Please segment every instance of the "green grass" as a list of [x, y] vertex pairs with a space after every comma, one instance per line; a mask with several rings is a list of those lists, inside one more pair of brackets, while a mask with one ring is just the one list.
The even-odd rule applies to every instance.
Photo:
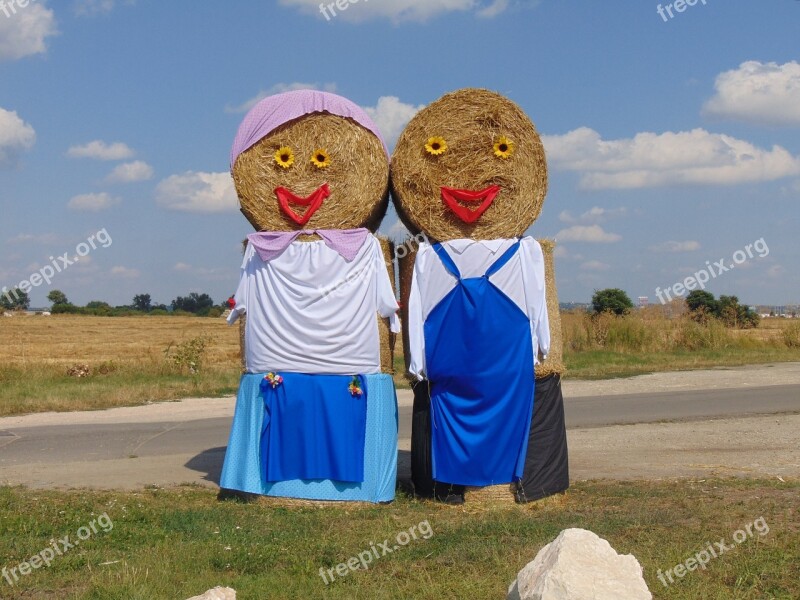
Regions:
[[[390, 506], [282, 507], [264, 499], [251, 503], [217, 501], [213, 491], [204, 489], [148, 490], [137, 493], [85, 492], [49, 492], [0, 488], [0, 566], [11, 567], [44, 549], [52, 538], [61, 538], [106, 512], [114, 522], [114, 529], [94, 536], [46, 567], [22, 578], [14, 589], [0, 579], [0, 598], [183, 599], [220, 584], [236, 588], [241, 600], [311, 598], [352, 599], [501, 599], [518, 570], [565, 527], [589, 528], [608, 540], [621, 553], [633, 553], [643, 565], [646, 579], [657, 600], [800, 599], [800, 543], [799, 524], [800, 482], [725, 480], [719, 481], [639, 483], [580, 483], [565, 496], [532, 506], [489, 507], [470, 502], [463, 508], [450, 508], [401, 497]], [[712, 541], [732, 538], [733, 532], [762, 517], [769, 523], [769, 535], [753, 538], [710, 563], [707, 570], [692, 572], [666, 590], [655, 574], [686, 560]], [[419, 539], [372, 563], [370, 570], [353, 572], [326, 587], [318, 570], [330, 568], [427, 519], [434, 533], [430, 540]]]
[[135, 364], [122, 366], [118, 369], [106, 374], [94, 374], [85, 378], [69, 377], [62, 366], [43, 365], [38, 369], [12, 367], [0, 367], [0, 417], [20, 414], [51, 411], [95, 410], [123, 406], [134, 406], [156, 401], [164, 401], [190, 397], [217, 397], [237, 394], [240, 372], [233, 369], [207, 369], [196, 375], [189, 375], [162, 364], [150, 366]]
[[657, 372], [705, 369], [717, 367], [727, 367], [778, 362], [800, 362], [800, 349], [770, 348], [760, 348], [756, 351], [735, 347], [719, 349], [677, 350], [661, 352], [625, 352], [609, 350], [587, 350], [579, 352], [565, 352], [566, 378], [583, 379], [604, 379], [631, 376]]

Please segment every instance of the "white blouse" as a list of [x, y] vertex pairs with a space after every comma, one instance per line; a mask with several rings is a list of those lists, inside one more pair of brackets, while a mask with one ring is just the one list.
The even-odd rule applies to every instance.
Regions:
[[[513, 257], [497, 272], [490, 277], [491, 282], [513, 301], [529, 318], [532, 338], [534, 364], [538, 364], [540, 351], [545, 359], [550, 349], [550, 331], [547, 311], [543, 252], [538, 242], [529, 236], [521, 239], [520, 247]], [[409, 302], [408, 320], [410, 349], [410, 373], [423, 380], [425, 371], [425, 351], [424, 324], [430, 313], [456, 285], [456, 279], [446, 269], [429, 242], [422, 242], [416, 257]], [[475, 240], [467, 239], [456, 239], [442, 244], [460, 271], [462, 278], [481, 277], [508, 248], [515, 243], [516, 239]]]
[[247, 372], [254, 373], [277, 371], [314, 374], [338, 374], [347, 375], [379, 373], [381, 369], [379, 336], [377, 314], [391, 320], [391, 330], [396, 333], [400, 331], [397, 300], [389, 277], [380, 243], [373, 235], [369, 235], [353, 261], [349, 262], [322, 241], [291, 243], [283, 253], [266, 263], [249, 243], [242, 266], [240, 283], [235, 297], [236, 304], [227, 322], [233, 325], [244, 312], [247, 316], [245, 339]]

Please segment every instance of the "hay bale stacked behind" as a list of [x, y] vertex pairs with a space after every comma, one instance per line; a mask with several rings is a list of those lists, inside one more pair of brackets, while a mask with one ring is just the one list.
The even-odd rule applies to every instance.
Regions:
[[563, 375], [566, 370], [563, 360], [563, 333], [555, 275], [554, 258], [555, 241], [546, 239], [540, 241], [545, 261], [546, 297], [551, 337], [550, 351], [546, 360], [536, 367], [536, 378], [540, 379], [553, 374]]
[[247, 318], [246, 314], [240, 315], [239, 324], [239, 334], [240, 346], [241, 364], [242, 374], [247, 374], [246, 343], [246, 326]]
[[[407, 244], [408, 253], [399, 259], [399, 272], [400, 286], [401, 308], [401, 318], [404, 324], [408, 323], [408, 307], [415, 261], [418, 250], [417, 244]], [[407, 326], [403, 326], [403, 346], [405, 362], [405, 375], [408, 380], [412, 379], [408, 372], [410, 365], [410, 355], [409, 330]]]
[[[389, 319], [378, 316], [379, 325], [380, 347], [381, 364], [383, 373], [391, 374], [395, 374], [394, 363], [394, 352], [396, 341], [396, 335], [390, 331]], [[392, 284], [392, 288], [396, 290], [396, 283], [393, 260], [395, 253], [395, 248], [394, 243], [385, 238], [379, 238], [384, 256], [384, 261]]]

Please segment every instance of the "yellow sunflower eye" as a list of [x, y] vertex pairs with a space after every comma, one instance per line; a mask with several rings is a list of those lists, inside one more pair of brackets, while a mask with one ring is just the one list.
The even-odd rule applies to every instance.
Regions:
[[284, 146], [277, 150], [274, 156], [275, 161], [281, 168], [287, 169], [293, 165], [295, 160], [294, 153], [291, 148]]
[[330, 164], [330, 157], [328, 153], [325, 149], [317, 149], [313, 154], [311, 160], [312, 164], [316, 167], [320, 169], [327, 168]]
[[513, 154], [514, 150], [514, 143], [505, 136], [501, 136], [494, 145], [494, 155], [499, 158], [504, 160], [509, 158]]
[[435, 136], [430, 138], [429, 138], [425, 146], [425, 150], [431, 155], [436, 156], [443, 154], [448, 148], [447, 144], [443, 137]]

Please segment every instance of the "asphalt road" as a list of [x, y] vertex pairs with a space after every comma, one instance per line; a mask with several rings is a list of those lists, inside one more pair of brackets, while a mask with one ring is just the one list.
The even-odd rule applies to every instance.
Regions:
[[[230, 416], [203, 419], [144, 422], [85, 423], [40, 426], [6, 425], [0, 419], [0, 483], [21, 484], [36, 488], [65, 487], [139, 488], [145, 485], [173, 485], [185, 482], [214, 484], [218, 482], [231, 420]], [[800, 384], [756, 388], [667, 392], [605, 396], [589, 396], [565, 399], [568, 429], [579, 430], [638, 423], [688, 422], [765, 415], [800, 413]], [[407, 469], [411, 416], [410, 393], [401, 393], [400, 423], [401, 477]]]

